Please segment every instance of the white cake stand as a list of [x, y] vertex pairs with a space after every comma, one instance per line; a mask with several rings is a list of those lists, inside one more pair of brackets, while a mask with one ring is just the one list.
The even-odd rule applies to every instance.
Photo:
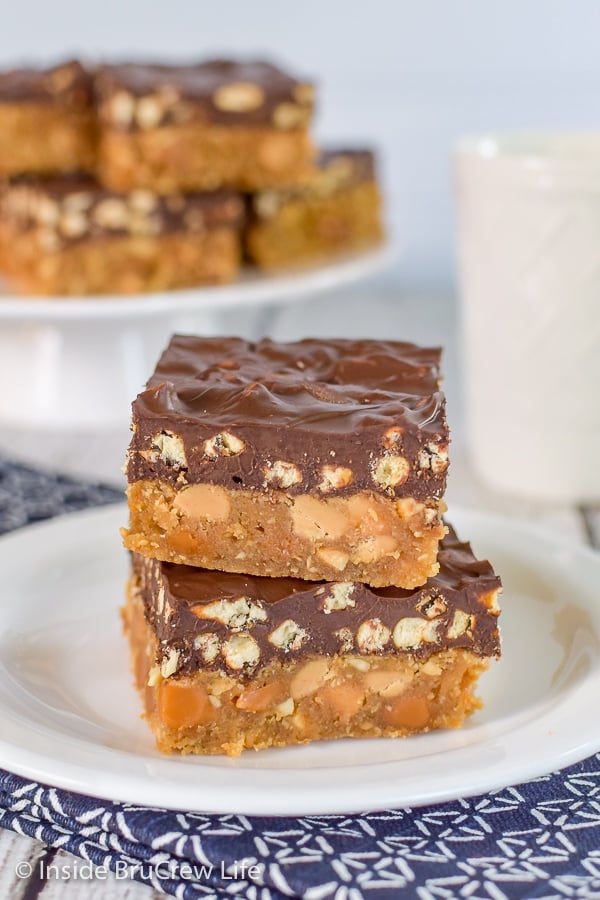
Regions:
[[266, 324], [265, 312], [275, 307], [295, 303], [378, 272], [396, 257], [390, 244], [323, 266], [270, 276], [249, 271], [235, 284], [145, 295], [72, 298], [48, 298], [22, 297], [0, 290], [0, 423], [3, 427], [54, 432], [120, 429], [129, 419], [129, 404], [151, 373], [157, 357], [174, 331], [212, 335], [221, 333], [220, 314], [232, 310], [260, 312], [252, 319], [252, 337], [260, 336]]

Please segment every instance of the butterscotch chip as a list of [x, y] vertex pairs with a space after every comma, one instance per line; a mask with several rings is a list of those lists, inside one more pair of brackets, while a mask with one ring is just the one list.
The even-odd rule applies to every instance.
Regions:
[[292, 697], [297, 700], [315, 693], [320, 687], [324, 685], [330, 669], [330, 662], [326, 659], [321, 659], [317, 658], [307, 662], [296, 670], [290, 682], [290, 692]]
[[[499, 652], [497, 602], [490, 604], [490, 596], [497, 596], [501, 585], [488, 563], [475, 560], [468, 544], [461, 544], [452, 531], [440, 548], [441, 573], [420, 589], [370, 588], [363, 584], [249, 577], [163, 563], [135, 554], [125, 616], [138, 682], [146, 704], [146, 713], [161, 749], [198, 753], [238, 753], [246, 747], [256, 748], [346, 736], [397, 736], [462, 724], [465, 716], [480, 704], [473, 693], [477, 676]], [[427, 617], [428, 604], [435, 595], [445, 606], [437, 605], [435, 619]]]
[[145, 187], [161, 193], [211, 189], [227, 186], [246, 191], [274, 185], [297, 184], [311, 176], [314, 151], [308, 132], [313, 110], [313, 86], [297, 80], [276, 67], [264, 62], [236, 62], [220, 60], [185, 66], [144, 65], [136, 64], [102, 67], [96, 79], [101, 128], [99, 162], [103, 180], [117, 190]]
[[284, 692], [283, 686], [276, 682], [257, 688], [248, 688], [243, 691], [238, 698], [235, 704], [238, 709], [250, 710], [256, 712], [264, 711], [268, 709], [277, 709]]
[[133, 432], [127, 467], [130, 526], [124, 537], [128, 549], [169, 561], [246, 574], [362, 582], [382, 586], [393, 584], [412, 589], [437, 572], [437, 546], [445, 531], [440, 512], [447, 471], [419, 465], [421, 451], [447, 453], [448, 436], [443, 397], [438, 385], [439, 350], [386, 341], [307, 340], [284, 345], [265, 339], [252, 344], [236, 339], [206, 339], [175, 336], [146, 387], [133, 404]]
[[[302, 185], [277, 187], [272, 186], [253, 195], [245, 235], [246, 254], [259, 266], [266, 269], [282, 268], [321, 260], [333, 256], [367, 248], [378, 243], [383, 238], [382, 205], [377, 180], [373, 153], [367, 150], [333, 150], [320, 153], [314, 172]], [[286, 105], [279, 110], [278, 122], [294, 121], [294, 107]], [[383, 447], [391, 450], [395, 444], [388, 438]], [[395, 433], [393, 426], [388, 434]]]

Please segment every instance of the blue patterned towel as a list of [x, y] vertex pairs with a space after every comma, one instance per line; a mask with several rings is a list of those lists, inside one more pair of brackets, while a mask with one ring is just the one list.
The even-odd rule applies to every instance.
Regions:
[[[447, 898], [510, 900], [514, 898], [600, 898], [600, 758], [600, 753], [581, 763], [520, 786], [469, 799], [413, 810], [385, 811], [360, 815], [310, 816], [299, 818], [267, 818], [173, 812], [110, 802], [45, 786], [0, 770], [0, 825], [70, 852], [114, 871], [121, 880], [129, 876], [182, 899], [239, 897], [251, 900], [283, 900], [290, 897], [319, 900], [396, 900], [402, 893], [424, 900]], [[119, 492], [41, 473], [0, 461], [0, 532], [70, 510], [122, 499]]]
[[283, 900], [290, 897], [311, 900], [395, 900], [403, 889], [421, 900], [441, 898], [600, 898], [600, 754], [561, 773], [481, 797], [412, 810], [295, 818], [266, 818], [174, 812], [109, 802], [43, 786], [7, 773], [0, 773], [0, 824], [69, 851], [96, 864], [110, 867], [121, 879], [130, 876], [184, 899], [235, 896], [260, 900]]

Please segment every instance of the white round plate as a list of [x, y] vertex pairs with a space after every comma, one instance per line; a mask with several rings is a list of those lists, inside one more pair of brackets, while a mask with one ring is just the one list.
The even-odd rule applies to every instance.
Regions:
[[121, 506], [69, 516], [0, 539], [3, 594], [0, 633], [0, 765], [27, 777], [106, 799], [194, 811], [266, 815], [340, 813], [426, 804], [467, 796], [519, 782], [579, 760], [600, 749], [600, 728], [594, 713], [600, 692], [600, 605], [596, 588], [600, 580], [600, 555], [519, 523], [473, 512], [455, 510], [453, 519], [460, 534], [472, 539], [477, 554], [492, 559], [505, 584], [502, 621], [504, 655], [479, 684], [485, 705], [461, 730], [434, 733], [404, 740], [346, 740], [273, 751], [249, 752], [234, 760], [221, 757], [163, 757], [155, 750], [132, 685], [126, 643], [121, 634], [119, 613], [128, 561], [119, 543], [118, 528], [126, 519], [126, 510]]
[[69, 298], [17, 296], [6, 288], [0, 289], [0, 321], [22, 321], [75, 323], [96, 320], [136, 319], [168, 315], [195, 313], [207, 310], [223, 310], [235, 307], [253, 307], [268, 304], [285, 305], [317, 293], [340, 287], [373, 274], [395, 261], [397, 254], [392, 242], [388, 242], [367, 251], [346, 256], [327, 263], [270, 274], [248, 269], [244, 269], [239, 280], [230, 284], [169, 291], [151, 294], [91, 296]]

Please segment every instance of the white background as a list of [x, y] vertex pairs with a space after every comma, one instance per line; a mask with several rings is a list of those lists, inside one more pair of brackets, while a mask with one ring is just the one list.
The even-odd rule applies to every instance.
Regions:
[[448, 288], [452, 282], [454, 246], [450, 154], [453, 142], [462, 133], [489, 129], [564, 128], [596, 128], [600, 120], [600, 4], [589, 0], [451, 0], [371, 0], [367, 3], [354, 0], [252, 0], [172, 0], [160, 3], [145, 0], [86, 2], [82, 0], [3, 0], [0, 64], [43, 59], [50, 61], [69, 53], [111, 58], [134, 54], [144, 57], [195, 57], [213, 53], [264, 54], [280, 59], [299, 72], [317, 76], [321, 85], [318, 131], [325, 139], [372, 142], [381, 148], [389, 191], [389, 216], [397, 225], [405, 249], [400, 274], [404, 288]]

